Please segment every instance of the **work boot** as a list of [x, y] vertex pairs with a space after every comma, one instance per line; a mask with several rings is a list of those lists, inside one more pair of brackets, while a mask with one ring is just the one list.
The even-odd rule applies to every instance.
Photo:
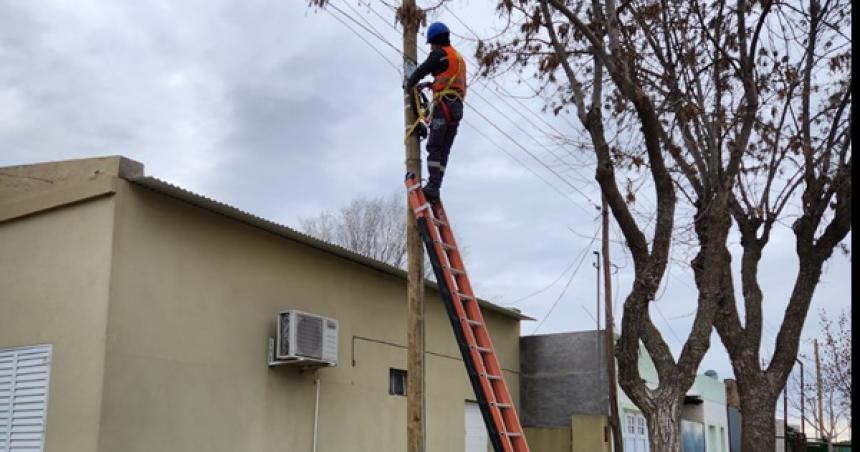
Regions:
[[423, 187], [423, 192], [428, 201], [432, 203], [435, 203], [439, 201], [440, 194], [438, 186], [432, 183], [428, 183], [427, 185]]

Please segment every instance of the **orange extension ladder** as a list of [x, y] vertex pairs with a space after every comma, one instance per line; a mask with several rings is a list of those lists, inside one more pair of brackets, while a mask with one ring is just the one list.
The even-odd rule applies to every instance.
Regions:
[[419, 181], [414, 174], [408, 173], [405, 181], [410, 207], [415, 216], [436, 277], [440, 293], [443, 300], [472, 385], [495, 452], [528, 452], [529, 448], [509, 391], [502, 374], [502, 370], [481, 313], [478, 301], [475, 297], [450, 225], [441, 202], [429, 203], [426, 199]]

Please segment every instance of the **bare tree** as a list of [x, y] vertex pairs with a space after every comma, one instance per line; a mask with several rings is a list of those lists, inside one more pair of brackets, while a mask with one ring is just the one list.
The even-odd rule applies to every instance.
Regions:
[[[540, 93], [557, 115], [572, 109], [583, 128], [596, 161], [595, 176], [633, 257], [635, 282], [626, 297], [617, 352], [620, 385], [646, 416], [652, 450], [679, 452], [679, 417], [683, 396], [692, 383], [715, 325], [731, 359], [738, 384], [742, 413], [743, 451], [773, 450], [775, 438], [774, 417], [777, 400], [797, 355], [800, 333], [824, 263], [851, 229], [851, 39], [846, 33], [852, 5], [846, 0], [791, 2], [760, 1], [634, 0], [499, 0], [498, 11], [511, 26], [507, 35], [479, 44], [477, 53], [485, 76], [515, 68], [526, 78], [530, 67], [544, 83]], [[693, 243], [695, 254], [690, 264], [698, 290], [698, 306], [692, 328], [676, 360], [647, 311], [666, 271], [672, 243]], [[798, 269], [771, 363], [763, 367], [760, 358], [763, 296], [758, 280], [759, 264], [774, 227], [792, 222]], [[645, 174], [656, 197], [652, 227], [630, 207], [634, 192], [623, 181]], [[656, 389], [645, 386], [637, 367], [640, 340], [656, 364], [660, 382]], [[736, 299], [729, 236], [734, 225], [739, 232], [741, 300]]]
[[406, 254], [405, 231], [405, 219], [402, 194], [395, 193], [387, 197], [370, 198], [359, 196], [336, 212], [325, 211], [314, 217], [300, 219], [301, 228], [307, 233], [322, 240], [339, 245], [363, 255], [389, 264], [398, 268], [404, 268]]
[[[821, 350], [822, 399], [823, 412], [819, 415], [818, 409], [818, 393], [817, 382], [812, 378], [805, 378], [801, 387], [799, 375], [793, 373], [789, 383], [789, 403], [794, 410], [800, 409], [802, 396], [805, 422], [813, 426], [818, 433], [818, 437], [829, 442], [837, 441], [851, 426], [851, 352], [851, 327], [850, 316], [844, 311], [839, 313], [835, 320], [828, 317], [826, 312], [822, 310], [820, 314], [821, 335], [820, 342], [823, 346]], [[814, 362], [812, 357], [802, 355], [803, 359], [810, 363]]]
[[[405, 232], [406, 224], [403, 203], [403, 194], [398, 192], [386, 197], [369, 198], [362, 196], [355, 198], [347, 205], [334, 212], [324, 211], [316, 216], [299, 219], [300, 226], [305, 233], [330, 243], [336, 244], [363, 255], [389, 264], [398, 268], [404, 269], [406, 265], [406, 241]], [[429, 258], [425, 255], [424, 275], [425, 279], [435, 280]]]

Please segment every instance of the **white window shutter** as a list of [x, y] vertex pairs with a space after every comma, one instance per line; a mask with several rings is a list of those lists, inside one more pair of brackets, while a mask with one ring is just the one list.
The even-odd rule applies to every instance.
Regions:
[[44, 439], [51, 357], [51, 345], [42, 345], [7, 349], [0, 349], [0, 452], [41, 452], [44, 448]]

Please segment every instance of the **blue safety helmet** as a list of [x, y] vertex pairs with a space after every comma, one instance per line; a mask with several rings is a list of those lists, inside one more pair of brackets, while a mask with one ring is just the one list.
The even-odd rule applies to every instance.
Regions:
[[449, 33], [449, 29], [444, 23], [440, 22], [434, 22], [427, 28], [426, 35], [427, 43], [430, 43], [433, 38], [437, 36], [445, 33]]

